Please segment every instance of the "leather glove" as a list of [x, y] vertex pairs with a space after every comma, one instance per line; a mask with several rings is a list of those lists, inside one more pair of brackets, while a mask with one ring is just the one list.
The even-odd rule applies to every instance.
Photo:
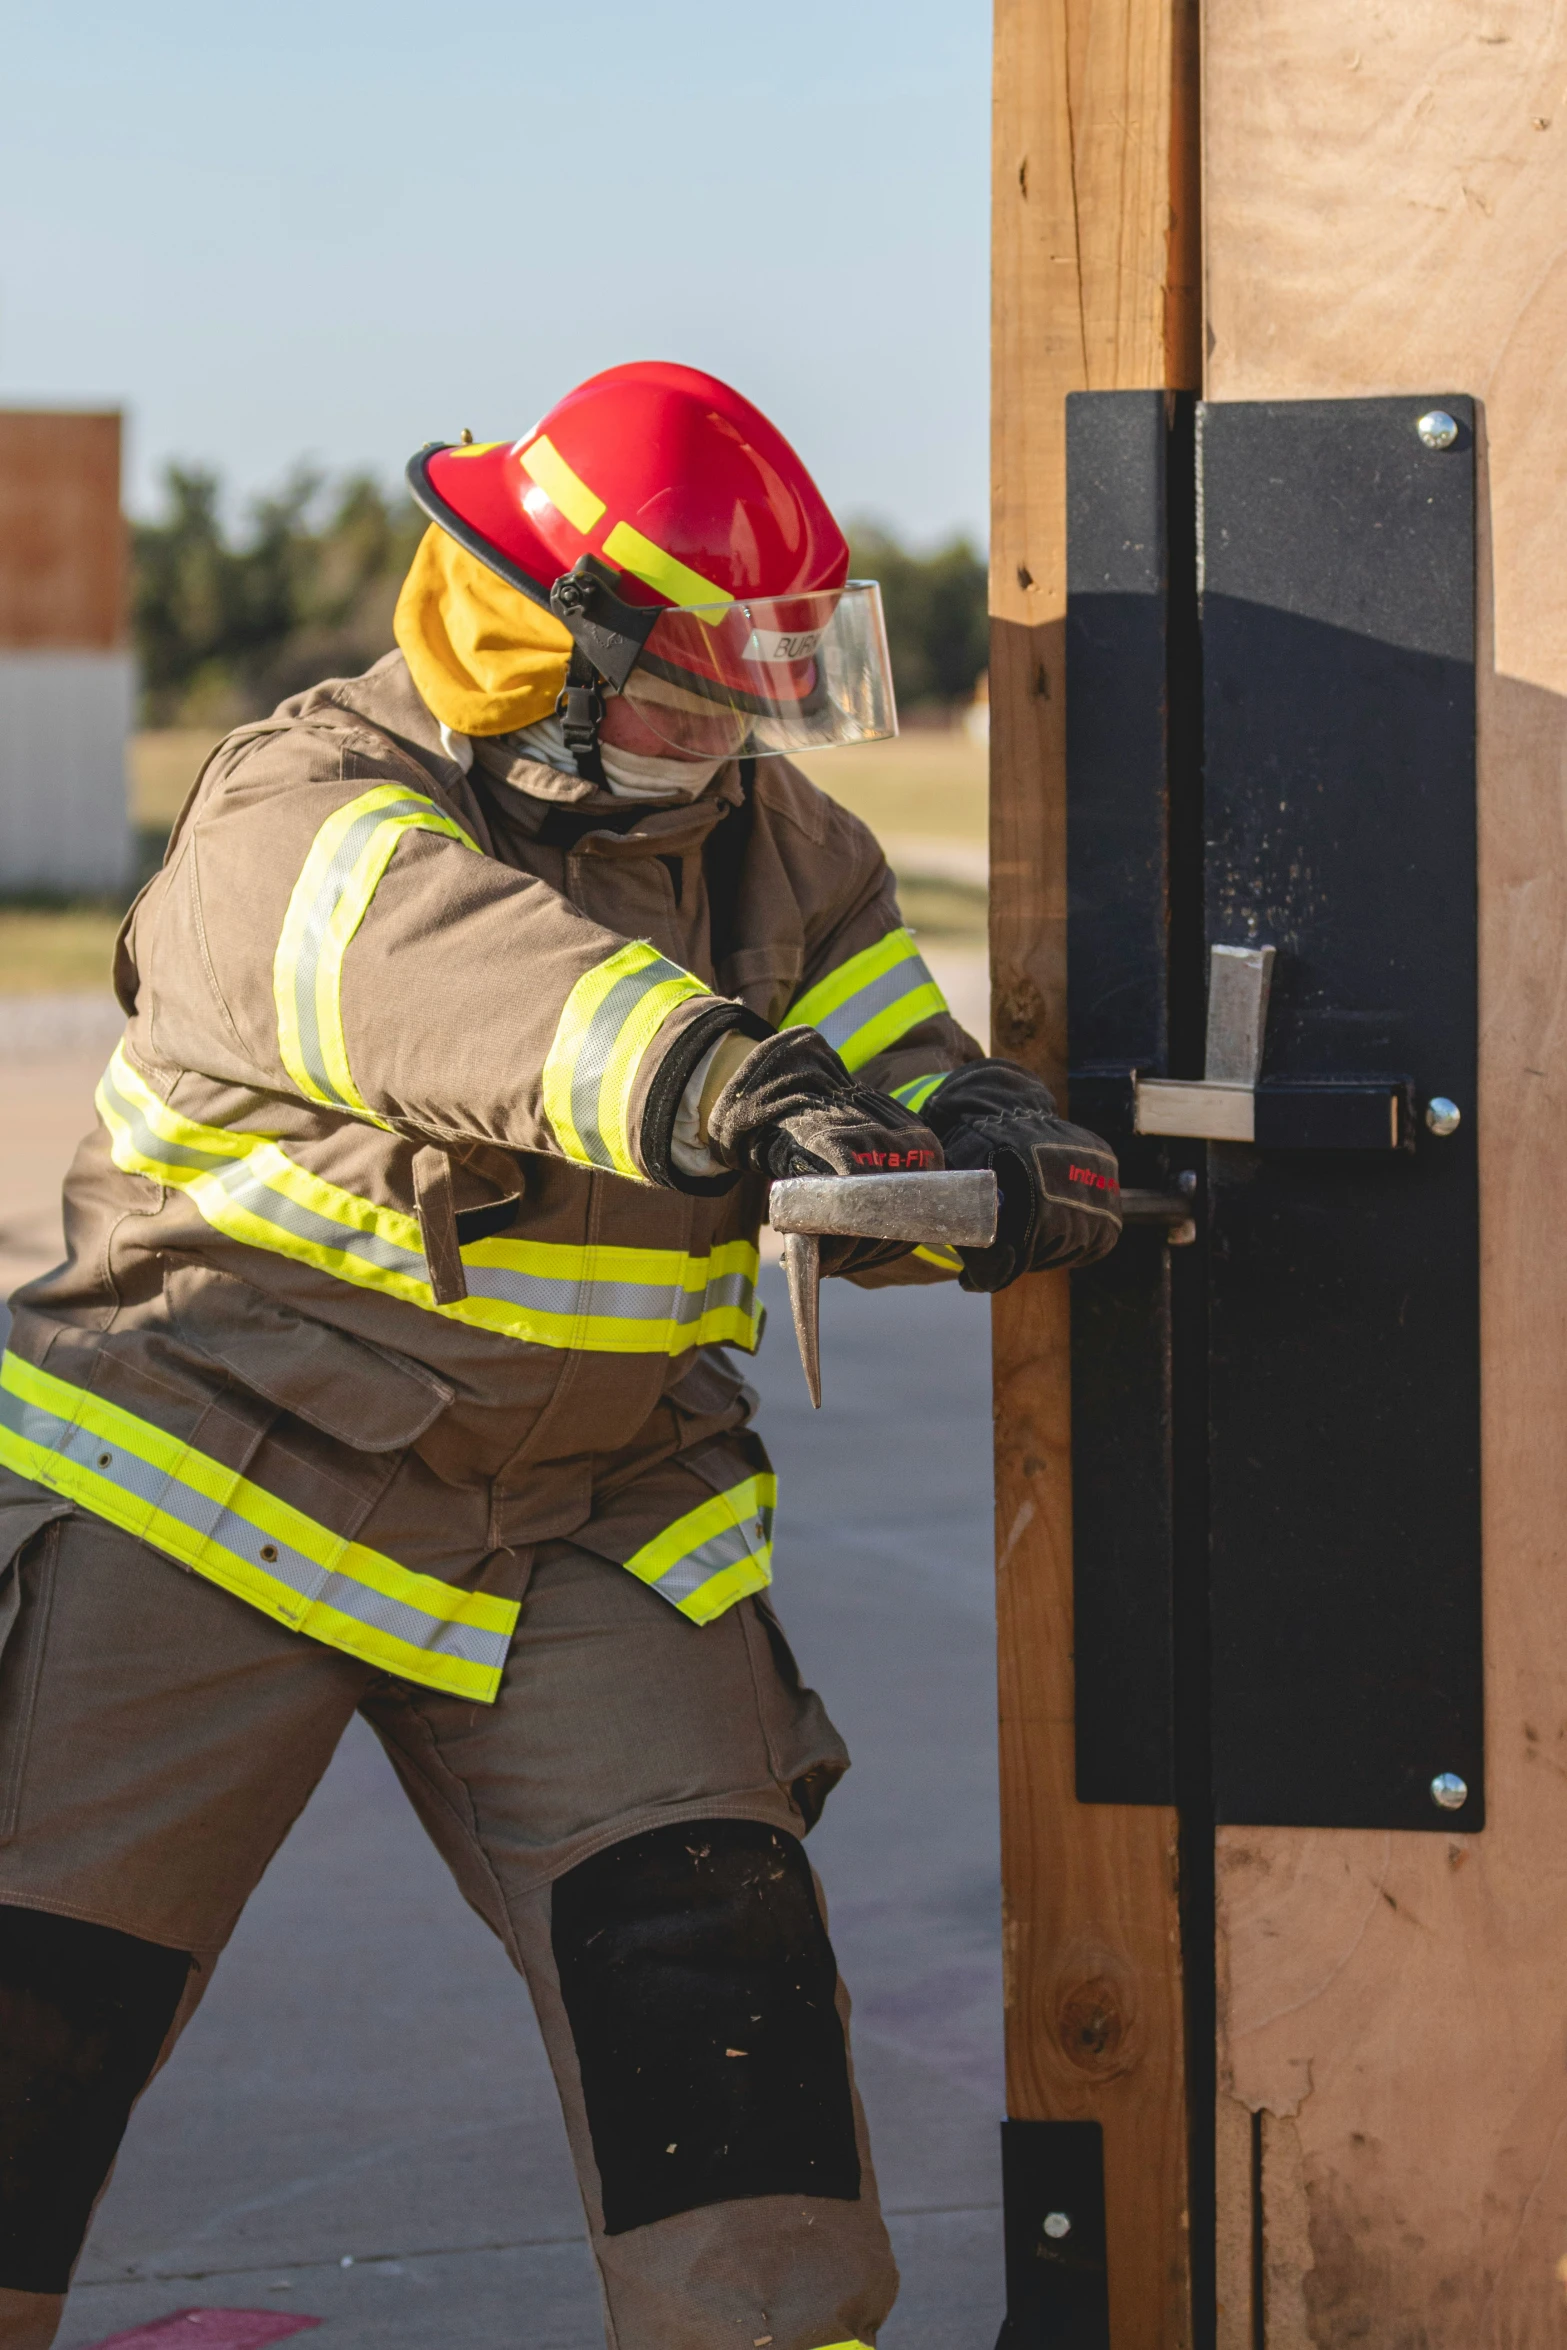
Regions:
[[[855, 1082], [837, 1055], [816, 1030], [803, 1026], [784, 1030], [751, 1050], [720, 1092], [705, 1120], [709, 1146], [724, 1163], [777, 1179], [809, 1174], [844, 1175], [941, 1169], [942, 1148], [928, 1126], [895, 1101]], [[822, 1271], [834, 1274], [863, 1271], [908, 1253], [904, 1243], [823, 1237]]]
[[1116, 1156], [1099, 1137], [1056, 1116], [1053, 1096], [1040, 1080], [1014, 1063], [990, 1060], [958, 1069], [926, 1101], [923, 1114], [940, 1139], [949, 1168], [994, 1170], [1000, 1193], [997, 1237], [989, 1249], [960, 1249], [964, 1265], [960, 1286], [973, 1291], [998, 1292], [1026, 1272], [1090, 1264], [1110, 1251], [1121, 1231], [1120, 1189]]

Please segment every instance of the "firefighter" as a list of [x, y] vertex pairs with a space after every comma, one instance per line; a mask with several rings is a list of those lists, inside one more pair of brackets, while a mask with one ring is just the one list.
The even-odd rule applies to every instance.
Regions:
[[842, 1995], [803, 1839], [849, 1759], [768, 1601], [775, 1486], [736, 1361], [758, 1342], [758, 1229], [771, 1176], [880, 1167], [995, 1166], [1005, 1202], [995, 1245], [956, 1256], [839, 1240], [825, 1267], [866, 1283], [958, 1279], [976, 1291], [1103, 1253], [1118, 1230], [1113, 1158], [956, 1025], [916, 948], [873, 836], [790, 764], [789, 754], [895, 731], [877, 589], [847, 580], [848, 547], [796, 453], [750, 404], [706, 375], [666, 364], [618, 367], [581, 386], [517, 442], [426, 448], [409, 477], [429, 523], [396, 609], [397, 652], [232, 734], [209, 761], [119, 939], [114, 982], [128, 1022], [66, 1185], [67, 1262], [18, 1294], [0, 1394], [0, 2344], [45, 2345], [133, 2102], [189, 2017], [248, 1895], [357, 1711], [370, 1721], [461, 1888], [526, 1976], [553, 2062], [619, 2350], [806, 2350], [873, 2341], [896, 2287], [848, 2056]]

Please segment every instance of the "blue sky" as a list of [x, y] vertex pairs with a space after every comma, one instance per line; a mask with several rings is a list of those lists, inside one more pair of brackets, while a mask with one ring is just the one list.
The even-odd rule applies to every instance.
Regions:
[[0, 146], [0, 404], [124, 405], [129, 420], [128, 502], [145, 512], [168, 459], [216, 467], [243, 500], [305, 456], [331, 470], [367, 466], [389, 480], [423, 440], [519, 433], [565, 389], [599, 367], [640, 355], [683, 359], [729, 379], [776, 417], [841, 512], [879, 515], [922, 544], [956, 527], [984, 535], [989, 9], [984, 0], [793, 0], [774, 8], [719, 8], [698, 0], [463, 1], [273, 0], [258, 8], [211, 0], [0, 0], [6, 123]]

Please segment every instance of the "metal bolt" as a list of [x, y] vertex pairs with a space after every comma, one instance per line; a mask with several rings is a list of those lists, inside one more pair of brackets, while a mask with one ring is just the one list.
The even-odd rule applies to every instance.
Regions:
[[1431, 450], [1444, 450], [1452, 447], [1459, 437], [1459, 426], [1451, 415], [1439, 409], [1434, 409], [1421, 415], [1416, 422], [1416, 431], [1423, 444]]
[[1053, 2211], [1046, 2215], [1043, 2224], [1043, 2232], [1050, 2239], [1059, 2240], [1071, 2233], [1072, 2223], [1069, 2215], [1060, 2211]]
[[1429, 1101], [1425, 1114], [1425, 1121], [1429, 1129], [1438, 1136], [1449, 1136], [1457, 1130], [1461, 1122], [1462, 1113], [1458, 1106], [1448, 1097], [1436, 1096]]
[[1436, 1775], [1430, 1783], [1430, 1792], [1433, 1802], [1440, 1808], [1454, 1812], [1464, 1806], [1470, 1796], [1466, 1781], [1460, 1776], [1452, 1772], [1445, 1771]]

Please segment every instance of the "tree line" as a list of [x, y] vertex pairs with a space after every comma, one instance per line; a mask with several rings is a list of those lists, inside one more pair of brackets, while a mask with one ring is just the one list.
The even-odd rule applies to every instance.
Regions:
[[[131, 530], [133, 634], [140, 664], [143, 725], [221, 728], [265, 714], [280, 700], [327, 676], [357, 674], [391, 647], [395, 597], [425, 523], [404, 493], [388, 493], [367, 474], [330, 481], [308, 467], [297, 468], [277, 491], [255, 501], [238, 532], [226, 525], [221, 481], [209, 471], [170, 466], [164, 474], [162, 512]], [[983, 559], [963, 536], [923, 555], [910, 551], [885, 528], [866, 524], [850, 527], [853, 575], [881, 580], [895, 685], [904, 713], [965, 703], [986, 665], [986, 577]]]

